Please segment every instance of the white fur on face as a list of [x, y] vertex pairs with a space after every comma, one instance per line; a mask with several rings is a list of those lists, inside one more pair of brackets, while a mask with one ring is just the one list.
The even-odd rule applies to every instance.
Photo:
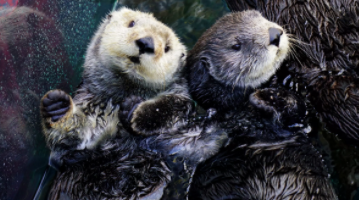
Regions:
[[[105, 66], [117, 67], [128, 73], [130, 77], [137, 79], [142, 79], [149, 83], [162, 84], [171, 81], [178, 68], [184, 66], [184, 57], [181, 56], [187, 52], [183, 44], [182, 45], [173, 31], [162, 23], [158, 21], [150, 14], [123, 8], [122, 10], [111, 12], [112, 18], [105, 20], [110, 20], [106, 26], [102, 35], [100, 50], [101, 59]], [[155, 50], [155, 54], [149, 54], [147, 53], [139, 55], [139, 49], [134, 41], [146, 37], [152, 37], [154, 42]], [[139, 57], [140, 63], [136, 64], [129, 59], [129, 57]], [[129, 24], [133, 21], [135, 26], [129, 28]], [[166, 46], [169, 46], [169, 51], [165, 52]]]
[[273, 76], [284, 60], [287, 56], [289, 49], [289, 41], [288, 37], [285, 32], [280, 26], [275, 23], [264, 20], [257, 20], [260, 22], [257, 26], [262, 29], [261, 32], [268, 32], [264, 36], [260, 37], [263, 41], [253, 41], [255, 42], [259, 42], [262, 44], [268, 44], [269, 40], [269, 36], [268, 29], [271, 28], [277, 28], [284, 31], [280, 39], [279, 46], [271, 45], [266, 45], [267, 51], [263, 56], [258, 58], [256, 63], [249, 74], [246, 76], [245, 83], [246, 86], [255, 88], [268, 80], [272, 76]]
[[[233, 13], [227, 15], [218, 20], [215, 25], [212, 26], [209, 31], [200, 38], [201, 42], [197, 48], [202, 49], [196, 51], [204, 51], [203, 55], [207, 57], [206, 59], [210, 64], [209, 73], [217, 80], [229, 86], [233, 86], [254, 88], [257, 87], [269, 79], [276, 71], [287, 56], [290, 45], [288, 37], [282, 27], [265, 19], [258, 11], [248, 11]], [[279, 46], [271, 45], [269, 30], [271, 28], [283, 30], [283, 33], [280, 38]], [[240, 45], [239, 49], [233, 48], [235, 45]]]

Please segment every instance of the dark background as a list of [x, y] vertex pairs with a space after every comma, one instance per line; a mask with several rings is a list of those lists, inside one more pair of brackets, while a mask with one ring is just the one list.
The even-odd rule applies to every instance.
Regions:
[[[39, 107], [41, 97], [49, 90], [57, 88], [62, 89], [72, 94], [80, 82], [85, 50], [95, 30], [103, 17], [113, 9], [123, 6], [153, 13], [161, 21], [173, 28], [184, 44], [190, 49], [194, 44], [200, 35], [220, 17], [229, 11], [223, 0], [118, 0], [78, 0], [74, 1], [64, 0], [0, 0], [0, 200], [13, 200], [32, 199], [39, 185], [47, 166], [49, 151], [46, 147], [40, 124]], [[321, 131], [312, 135], [314, 143], [319, 143], [320, 149], [331, 171], [331, 180], [341, 200], [355, 199], [354, 195], [359, 187], [359, 151], [357, 147], [346, 144], [335, 135], [324, 130], [320, 124], [316, 124]]]

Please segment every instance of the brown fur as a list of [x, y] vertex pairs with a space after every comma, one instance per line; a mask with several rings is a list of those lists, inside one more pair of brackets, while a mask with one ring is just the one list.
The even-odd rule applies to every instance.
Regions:
[[[292, 200], [303, 199], [307, 200], [316, 199], [327, 200], [337, 199], [329, 180], [326, 167], [319, 153], [311, 144], [306, 135], [304, 123], [297, 127], [305, 115], [305, 106], [294, 94], [276, 89], [258, 90], [248, 98], [254, 87], [261, 87], [275, 72], [287, 55], [281, 54], [281, 50], [288, 50], [288, 46], [281, 47], [281, 42], [277, 45], [269, 42], [270, 34], [270, 27], [279, 25], [267, 21], [256, 11], [245, 11], [232, 13], [220, 19], [200, 38], [198, 43], [189, 54], [188, 60], [190, 92], [198, 103], [206, 107], [215, 107], [222, 116], [223, 125], [232, 137], [228, 145], [220, 150], [217, 154], [197, 166], [189, 192], [189, 199], [228, 199], [255, 200], [259, 199]], [[240, 43], [242, 48], [232, 48], [235, 43]]]

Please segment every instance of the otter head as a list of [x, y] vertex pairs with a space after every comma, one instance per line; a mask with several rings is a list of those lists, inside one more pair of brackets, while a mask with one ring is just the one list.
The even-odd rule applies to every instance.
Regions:
[[181, 44], [178, 38], [170, 28], [155, 19], [151, 14], [138, 11], [134, 11], [126, 8], [122, 8], [109, 14], [107, 18], [104, 22], [105, 26], [101, 38], [99, 49], [100, 59], [104, 66], [109, 66], [122, 72], [136, 81], [143, 81], [147, 84], [158, 85], [163, 85], [173, 80], [173, 76], [176, 71], [184, 65], [186, 51], [185, 46]]
[[190, 52], [187, 60], [187, 64], [189, 72], [189, 83], [191, 95], [205, 107], [216, 107], [221, 109], [230, 108], [239, 104], [247, 97], [244, 93], [252, 91], [250, 90], [258, 87], [263, 83], [267, 81], [276, 71], [289, 52], [289, 40], [284, 30], [278, 25], [263, 18], [259, 12], [255, 11], [246, 11], [228, 14], [220, 19], [209, 29], [203, 34]]
[[205, 62], [211, 76], [216, 80], [226, 85], [233, 86], [246, 87], [254, 88], [259, 86], [270, 78], [276, 71], [284, 59], [287, 55], [289, 48], [289, 40], [283, 28], [278, 25], [263, 18], [259, 12], [255, 11], [246, 11], [228, 14], [220, 19], [208, 30], [203, 34], [191, 52], [191, 58], [188, 60], [195, 60], [201, 62]]

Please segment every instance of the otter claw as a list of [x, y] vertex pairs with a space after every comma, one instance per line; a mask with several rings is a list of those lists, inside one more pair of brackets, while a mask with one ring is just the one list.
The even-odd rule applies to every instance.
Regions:
[[63, 115], [54, 116], [50, 119], [54, 122], [56, 122], [57, 121], [65, 115], [63, 114]]
[[50, 104], [54, 101], [53, 100], [46, 98], [42, 100], [43, 106], [47, 106], [52, 105]]
[[51, 118], [51, 120], [55, 122], [62, 118], [69, 110], [70, 108], [70, 96], [64, 92], [60, 90], [55, 90], [48, 92], [42, 100], [42, 106], [41, 113], [42, 111], [42, 116], [47, 118], [47, 117]]
[[133, 114], [133, 113], [137, 107], [138, 107], [140, 103], [136, 103], [138, 104], [135, 104], [128, 114], [127, 119], [128, 122], [130, 122], [132, 118]]
[[142, 98], [134, 95], [132, 95], [124, 100], [121, 104], [120, 107], [121, 108], [119, 116], [123, 126], [129, 131], [133, 131], [132, 130], [130, 123], [131, 120], [134, 112], [138, 106], [143, 100]]
[[63, 108], [53, 111], [48, 112], [49, 115], [54, 116], [64, 113], [66, 113], [68, 111], [69, 107], [64, 107], [66, 108]]
[[62, 99], [66, 101], [69, 101], [69, 99], [66, 93], [60, 90], [55, 90], [47, 94], [48, 99], [54, 100], [58, 100]]
[[55, 110], [61, 108], [64, 106], [68, 106], [68, 104], [69, 103], [65, 102], [59, 101], [61, 102], [57, 102], [51, 105], [50, 105], [45, 108], [47, 111], [50, 111]]

